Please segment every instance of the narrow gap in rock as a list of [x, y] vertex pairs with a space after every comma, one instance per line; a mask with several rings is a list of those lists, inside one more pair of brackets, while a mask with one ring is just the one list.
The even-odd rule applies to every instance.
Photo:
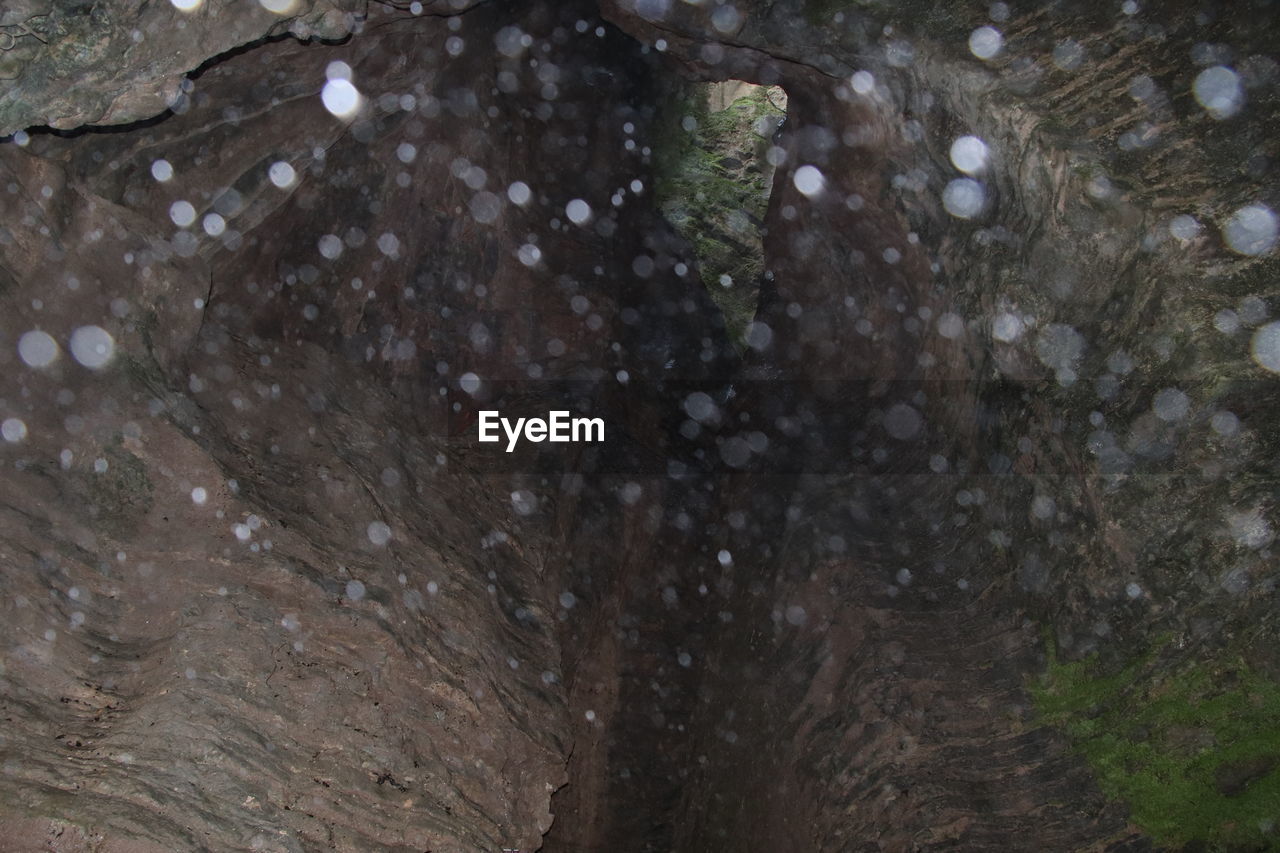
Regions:
[[745, 331], [758, 306], [763, 263], [764, 218], [781, 152], [774, 143], [786, 119], [787, 95], [781, 85], [763, 85], [732, 79], [718, 82], [690, 82], [665, 105], [659, 118], [660, 144], [655, 158], [659, 207], [665, 216], [694, 249], [702, 283], [723, 313], [729, 337], [740, 350], [745, 346]]

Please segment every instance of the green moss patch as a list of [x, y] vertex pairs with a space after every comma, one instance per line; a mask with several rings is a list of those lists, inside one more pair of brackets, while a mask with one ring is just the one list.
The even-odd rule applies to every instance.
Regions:
[[1103, 673], [1097, 658], [1064, 664], [1053, 653], [1048, 667], [1031, 691], [1043, 721], [1062, 727], [1094, 770], [1103, 793], [1127, 803], [1133, 821], [1162, 845], [1215, 851], [1280, 850], [1280, 685], [1251, 671], [1242, 661], [1183, 665], [1166, 670], [1156, 664], [1156, 651], [1113, 673]]
[[656, 192], [659, 205], [667, 219], [693, 247], [703, 284], [721, 309], [731, 338], [741, 346], [745, 328], [754, 317], [763, 267], [762, 223], [767, 205], [772, 171], [765, 158], [771, 140], [760, 133], [762, 117], [783, 116], [781, 90], [756, 86], [725, 109], [713, 112], [708, 107], [708, 85], [692, 85], [683, 98], [675, 98], [660, 119], [659, 145], [655, 146]]

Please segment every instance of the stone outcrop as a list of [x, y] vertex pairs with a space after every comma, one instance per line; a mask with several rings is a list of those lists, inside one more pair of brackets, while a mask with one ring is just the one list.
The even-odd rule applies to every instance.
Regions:
[[253, 0], [243, 3], [197, 0], [97, 3], [80, 0], [19, 0], [0, 11], [0, 80], [6, 81], [0, 96], [0, 135], [7, 135], [37, 124], [67, 130], [86, 125], [119, 125], [150, 118], [167, 110], [186, 111], [189, 91], [187, 75], [207, 62], [241, 48], [287, 34], [303, 39], [336, 40], [347, 37], [358, 24], [357, 11], [364, 6], [351, 0]]

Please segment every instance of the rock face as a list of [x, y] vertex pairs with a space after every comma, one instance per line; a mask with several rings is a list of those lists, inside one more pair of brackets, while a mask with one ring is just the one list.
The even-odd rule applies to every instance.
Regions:
[[[6, 204], [0, 226], [3, 618], [0, 622], [0, 848], [19, 850], [1010, 850], [1271, 849], [1280, 819], [1280, 661], [1275, 654], [1278, 371], [1275, 20], [1176, 3], [1095, 11], [980, 4], [673, 3], [348, 3], [74, 5], [50, 0], [0, 12], [0, 132], [141, 122], [108, 131], [24, 131], [0, 148]], [[713, 80], [783, 89], [787, 121], [758, 155], [778, 167], [759, 227], [760, 306], [736, 347], [702, 280], [720, 259], [663, 218], [681, 203], [669, 145], [673, 95]], [[511, 454], [474, 440], [479, 409], [534, 415], [559, 406], [605, 418], [605, 445], [529, 445]]]
[[[438, 392], [473, 371], [519, 404], [523, 382], [661, 368], [609, 348], [641, 320], [667, 359], [691, 336], [686, 318], [710, 314], [706, 294], [671, 275], [661, 222], [642, 195], [610, 217], [608, 195], [627, 113], [628, 68], [645, 69], [635, 46], [615, 33], [578, 32], [579, 10], [541, 8], [516, 18], [489, 7], [453, 20], [386, 13], [365, 22], [369, 35], [337, 48], [277, 40], [210, 68], [195, 81], [185, 113], [124, 134], [48, 137], [2, 149], [16, 214], [5, 221], [7, 410], [5, 500], [5, 796], [11, 837], [39, 850], [47, 834], [65, 848], [444, 850], [532, 849], [551, 824], [550, 794], [564, 784], [571, 743], [556, 616], [567, 575], [554, 505], [535, 472], [480, 475], [467, 466], [476, 446]], [[326, 75], [348, 74], [365, 98], [357, 114], [339, 121], [322, 104]], [[581, 227], [565, 220], [566, 203], [586, 198], [599, 214]], [[633, 259], [655, 256], [646, 278], [631, 273]]]
[[266, 0], [233, 4], [209, 0], [180, 0], [170, 3], [133, 0], [108, 4], [71, 0], [19, 0], [0, 12], [0, 78], [6, 82], [0, 97], [0, 135], [7, 135], [35, 124], [70, 130], [85, 124], [123, 124], [152, 117], [168, 109], [186, 111], [184, 76], [208, 61], [242, 47], [288, 33], [303, 39], [340, 39], [348, 35], [357, 24], [355, 0]]

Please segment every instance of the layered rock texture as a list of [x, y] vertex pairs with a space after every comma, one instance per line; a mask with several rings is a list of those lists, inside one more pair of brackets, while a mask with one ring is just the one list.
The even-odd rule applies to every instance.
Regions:
[[[1276, 11], [1273, 6], [767, 2], [80, 2], [27, 0], [0, 11], [0, 295], [0, 573], [0, 849], [77, 851], [1268, 850], [1280, 845], [1280, 676], [1275, 545], [1280, 419]], [[557, 407], [605, 419], [606, 443], [502, 446], [475, 440], [479, 410], [531, 416]]]

